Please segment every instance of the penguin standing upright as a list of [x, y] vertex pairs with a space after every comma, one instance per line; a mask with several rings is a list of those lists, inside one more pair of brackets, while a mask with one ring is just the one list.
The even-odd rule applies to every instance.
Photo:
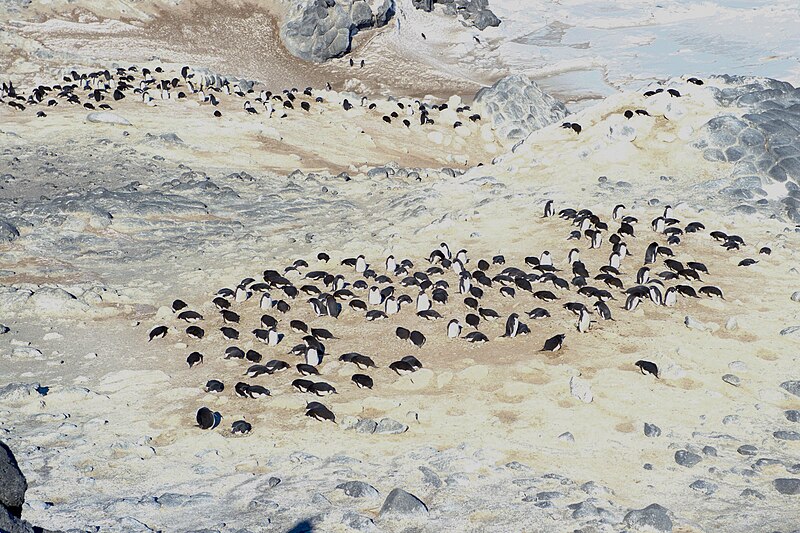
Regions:
[[462, 327], [457, 319], [453, 319], [448, 323], [447, 330], [447, 334], [449, 338], [458, 338], [460, 335]]
[[547, 200], [544, 207], [543, 216], [545, 218], [553, 216], [554, 214], [553, 200]]
[[504, 335], [502, 336], [505, 337], [514, 338], [518, 334], [520, 326], [519, 316], [516, 312], [509, 315], [509, 316], [506, 322]]

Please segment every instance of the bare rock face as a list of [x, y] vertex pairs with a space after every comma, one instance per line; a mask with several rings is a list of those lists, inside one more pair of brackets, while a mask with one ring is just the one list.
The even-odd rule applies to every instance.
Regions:
[[564, 104], [541, 90], [537, 84], [526, 76], [519, 74], [503, 78], [490, 87], [482, 88], [476, 95], [474, 104], [486, 121], [487, 118], [502, 138], [514, 142], [524, 139], [532, 132], [567, 117], [568, 111]]
[[488, 0], [412, 0], [414, 7], [427, 12], [433, 11], [435, 4], [443, 5], [445, 13], [460, 17], [465, 24], [471, 25], [482, 31], [489, 27], [495, 27], [501, 25], [501, 20], [488, 8]]
[[786, 82], [765, 78], [734, 76], [720, 76], [726, 86], [714, 90], [714, 97], [720, 105], [734, 108], [733, 112], [715, 117], [703, 126], [700, 140], [694, 145], [703, 151], [704, 158], [710, 161], [728, 162], [733, 165], [731, 176], [741, 181], [745, 180], [751, 185], [743, 187], [754, 196], [766, 196], [760, 185], [775, 182], [784, 183], [788, 195], [781, 200], [785, 205], [788, 216], [795, 222], [800, 222], [800, 149], [797, 144], [800, 137], [800, 90]]
[[341, 57], [350, 51], [352, 36], [360, 30], [385, 26], [395, 13], [394, 0], [305, 0], [296, 4], [282, 25], [280, 33], [283, 42], [289, 52], [302, 59], [315, 62], [322, 62], [335, 57]]

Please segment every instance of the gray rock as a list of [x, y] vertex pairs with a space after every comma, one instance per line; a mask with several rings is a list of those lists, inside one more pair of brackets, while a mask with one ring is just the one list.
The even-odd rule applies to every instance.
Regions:
[[740, 494], [742, 497], [751, 498], [755, 498], [761, 500], [765, 500], [766, 496], [757, 490], [748, 488], [743, 490]]
[[574, 442], [575, 440], [573, 434], [570, 432], [564, 432], [558, 436], [558, 439], [565, 442]]
[[434, 488], [439, 488], [443, 486], [443, 483], [439, 476], [431, 469], [425, 466], [420, 466], [419, 469], [423, 475], [423, 483], [430, 486]]
[[347, 481], [336, 486], [336, 489], [342, 490], [348, 496], [355, 498], [366, 498], [379, 496], [379, 491], [369, 484], [361, 481]]
[[335, 57], [341, 57], [350, 51], [352, 36], [361, 29], [383, 26], [390, 20], [395, 11], [394, 2], [390, 0], [373, 0], [369, 2], [364, 0], [302, 0], [294, 4], [280, 29], [280, 36], [284, 45], [291, 54], [308, 61], [322, 62]]
[[800, 302], [800, 291], [794, 291], [791, 296], [791, 300], [795, 302]]
[[800, 433], [793, 431], [780, 430], [774, 432], [773, 435], [776, 439], [783, 440], [797, 441], [800, 440]]
[[719, 488], [717, 484], [708, 481], [702, 480], [697, 480], [690, 484], [690, 488], [697, 492], [700, 492], [706, 495], [710, 495], [715, 493]]
[[792, 394], [796, 396], [800, 397], [800, 381], [796, 380], [788, 381], [781, 383], [780, 387]]
[[800, 331], [800, 325], [796, 325], [794, 326], [790, 326], [780, 330], [779, 334], [782, 336], [796, 336]]
[[751, 445], [742, 445], [736, 450], [739, 454], [747, 456], [754, 456], [758, 454], [758, 450], [755, 446]]
[[353, 511], [346, 511], [342, 517], [342, 524], [352, 529], [360, 531], [377, 531], [378, 529], [373, 520], [366, 516], [357, 513]]
[[428, 509], [424, 502], [415, 496], [399, 488], [395, 488], [389, 494], [385, 500], [379, 512], [379, 517], [427, 517], [428, 513]]
[[788, 410], [784, 412], [786, 419], [792, 422], [800, 422], [800, 410]]
[[741, 379], [737, 376], [733, 374], [726, 374], [722, 376], [722, 380], [727, 383], [736, 387], [739, 387], [741, 383]]
[[685, 467], [690, 468], [702, 461], [702, 457], [697, 454], [687, 450], [680, 450], [675, 453], [674, 458], [675, 462], [680, 465]]
[[729, 425], [738, 424], [740, 421], [740, 417], [737, 415], [725, 415], [727, 416], [723, 417], [722, 422], [725, 425]]
[[641, 530], [646, 528], [650, 528], [656, 531], [667, 532], [671, 532], [673, 528], [673, 524], [668, 514], [669, 510], [655, 503], [639, 510], [633, 510], [627, 513], [624, 518], [624, 522], [627, 527], [636, 530]]
[[702, 449], [702, 453], [707, 456], [711, 456], [716, 457], [717, 455], [717, 449], [711, 446], [704, 446]]
[[25, 493], [27, 489], [27, 482], [19, 467], [11, 450], [4, 442], [0, 441], [0, 504], [4, 507], [8, 508], [11, 513], [17, 517], [21, 516], [21, 509], [24, 502]]
[[268, 480], [268, 485], [271, 489], [275, 487], [281, 483], [281, 479], [277, 477], [273, 476], [271, 476]]
[[13, 224], [6, 220], [0, 219], [0, 242], [11, 242], [17, 239], [20, 235], [18, 228]]
[[408, 430], [409, 426], [390, 418], [382, 418], [377, 424], [374, 433], [379, 434], [401, 434]]
[[43, 389], [39, 383], [11, 383], [3, 387], [0, 387], [0, 402], [5, 402], [12, 403], [25, 401], [31, 398], [37, 398], [43, 395]]
[[35, 533], [37, 530], [33, 528], [30, 524], [16, 516], [0, 505], [0, 531], [4, 533]]
[[773, 481], [773, 486], [779, 493], [787, 495], [796, 495], [800, 494], [800, 479], [796, 478], [778, 478]]
[[476, 95], [473, 108], [478, 110], [484, 119], [489, 121], [499, 136], [511, 142], [515, 142], [525, 138], [532, 132], [562, 119], [569, 113], [564, 104], [541, 90], [538, 85], [526, 76], [519, 74], [502, 78], [490, 87], [481, 88]]
[[361, 419], [356, 423], [355, 427], [355, 431], [359, 433], [365, 433], [370, 434], [374, 433], [377, 427], [377, 423], [373, 420], [369, 419]]
[[657, 425], [648, 423], [644, 423], [644, 433], [647, 437], [651, 437], [653, 438], [661, 436], [661, 429]]
[[92, 112], [87, 115], [86, 120], [93, 123], [99, 123], [123, 125], [131, 125], [130, 121], [123, 117], [115, 113], [109, 112]]

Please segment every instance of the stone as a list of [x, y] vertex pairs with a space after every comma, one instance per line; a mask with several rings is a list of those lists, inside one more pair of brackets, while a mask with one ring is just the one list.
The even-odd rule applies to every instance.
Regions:
[[380, 509], [379, 514], [379, 518], [392, 517], [427, 517], [429, 511], [425, 503], [415, 496], [399, 488], [395, 488], [389, 493]]
[[353, 511], [346, 511], [342, 516], [342, 524], [352, 529], [359, 531], [377, 531], [378, 529], [373, 520], [369, 517], [357, 513]]
[[500, 138], [511, 144], [526, 138], [530, 133], [560, 120], [567, 116], [568, 112], [564, 104], [542, 91], [536, 83], [523, 74], [517, 74], [502, 78], [490, 87], [485, 87], [478, 91], [475, 97], [473, 107], [494, 129]]
[[776, 439], [783, 440], [796, 441], [800, 441], [800, 433], [793, 431], [780, 430], [774, 432], [773, 435]]
[[377, 427], [377, 423], [373, 420], [369, 419], [361, 419], [356, 423], [355, 427], [355, 431], [359, 433], [367, 433], [369, 434], [374, 433]]
[[627, 527], [635, 530], [643, 530], [646, 528], [661, 532], [671, 532], [673, 528], [673, 524], [668, 514], [668, 510], [660, 505], [654, 503], [642, 509], [629, 511], [625, 516], [623, 520]]
[[369, 484], [361, 481], [347, 481], [349, 482], [342, 483], [336, 486], [336, 489], [341, 490], [348, 496], [355, 498], [362, 498], [375, 497], [379, 496], [379, 491]]
[[13, 224], [6, 220], [0, 219], [0, 242], [11, 242], [17, 239], [20, 235], [18, 228]]
[[674, 458], [675, 462], [680, 465], [685, 467], [690, 468], [702, 461], [702, 457], [697, 454], [687, 450], [680, 450], [675, 453]]
[[795, 302], [800, 302], [800, 291], [794, 291], [791, 296], [791, 300]]
[[573, 434], [570, 432], [565, 432], [556, 437], [560, 440], [566, 442], [574, 442], [575, 440]]
[[778, 478], [773, 481], [773, 485], [775, 489], [780, 493], [786, 495], [800, 495], [800, 479], [796, 478]]
[[424, 466], [419, 466], [419, 470], [423, 473], [423, 483], [430, 486], [434, 488], [439, 488], [443, 486], [443, 483], [441, 479], [431, 468]]
[[653, 438], [661, 436], [661, 429], [657, 425], [648, 423], [644, 423], [644, 434], [648, 437], [653, 437]]
[[379, 434], [401, 434], [408, 430], [409, 426], [390, 418], [382, 418], [377, 424], [374, 433]]
[[780, 387], [782, 388], [791, 394], [800, 397], [800, 381], [796, 380], [788, 381], [781, 383]]
[[739, 454], [747, 456], [754, 456], [758, 454], [758, 450], [755, 446], [751, 445], [742, 445], [736, 450]]
[[686, 315], [684, 319], [684, 323], [689, 329], [693, 329], [701, 331], [712, 331], [715, 329], [713, 325], [704, 323], [688, 315]]
[[800, 410], [788, 410], [784, 412], [784, 417], [785, 415], [786, 419], [792, 422], [800, 422]]
[[25, 500], [25, 493], [27, 490], [27, 482], [17, 463], [13, 453], [10, 449], [4, 442], [0, 441], [0, 504], [8, 509], [11, 514], [17, 517], [21, 516], [22, 506]]
[[127, 119], [115, 113], [109, 112], [92, 112], [87, 115], [86, 120], [93, 123], [100, 123], [120, 125], [131, 125], [131, 122]]
[[589, 383], [577, 376], [570, 377], [569, 383], [571, 395], [577, 399], [585, 403], [591, 403], [593, 399], [593, 395]]
[[18, 402], [25, 401], [31, 398], [37, 398], [43, 395], [43, 389], [39, 383], [11, 383], [3, 387], [0, 387], [0, 402], [16, 403]]
[[697, 480], [690, 484], [690, 488], [695, 491], [708, 495], [714, 494], [719, 488], [717, 484], [708, 481], [702, 480]]
[[757, 490], [748, 488], [743, 490], [740, 494], [742, 497], [751, 498], [755, 498], [761, 500], [765, 500], [767, 497]]
[[741, 361], [736, 360], [738, 361], [733, 361], [727, 365], [729, 368], [734, 371], [745, 372], [748, 370], [747, 364]]
[[722, 380], [727, 383], [733, 386], [738, 387], [739, 387], [741, 383], [741, 379], [737, 376], [733, 374], [726, 374], [722, 376]]
[[704, 446], [702, 449], [702, 453], [706, 456], [711, 456], [716, 457], [717, 455], [717, 449], [712, 446]]

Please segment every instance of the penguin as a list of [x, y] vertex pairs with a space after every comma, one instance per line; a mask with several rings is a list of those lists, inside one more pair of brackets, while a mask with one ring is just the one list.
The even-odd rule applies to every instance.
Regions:
[[635, 364], [640, 370], [643, 375], [650, 374], [654, 376], [659, 379], [659, 371], [658, 366], [654, 363], [649, 361], [643, 360], [638, 360]]
[[386, 271], [392, 273], [396, 272], [397, 264], [395, 258], [393, 255], [389, 255], [386, 260], [385, 265]]
[[359, 255], [356, 260], [355, 269], [356, 272], [362, 274], [367, 270], [367, 266], [368, 266], [363, 255]]
[[480, 322], [480, 318], [478, 315], [470, 313], [471, 314], [467, 314], [465, 318], [465, 322], [470, 326], [477, 329], [478, 326]]
[[248, 377], [254, 378], [266, 374], [271, 374], [268, 368], [264, 365], [254, 364], [247, 369], [245, 373]]
[[370, 376], [363, 374], [355, 374], [350, 378], [356, 386], [360, 388], [372, 389], [374, 384], [373, 380]]
[[204, 389], [207, 393], [213, 393], [217, 394], [224, 391], [224, 384], [218, 380], [212, 379], [207, 382]]
[[758, 261], [751, 258], [747, 258], [740, 261], [737, 266], [740, 266], [747, 267], [752, 265], [758, 263]]
[[305, 350], [305, 364], [317, 367], [322, 361], [322, 356], [320, 351], [316, 347], [310, 346]]
[[626, 300], [625, 309], [629, 311], [634, 311], [637, 307], [641, 301], [641, 297], [637, 294], [629, 294]]
[[613, 320], [611, 312], [607, 304], [602, 301], [598, 300], [593, 305], [595, 309], [599, 315], [603, 320]]
[[317, 402], [312, 402], [307, 405], [305, 415], [319, 421], [330, 421], [335, 423], [335, 416], [333, 412], [325, 406]]
[[232, 346], [225, 349], [225, 359], [245, 359], [245, 352], [236, 346]]
[[409, 364], [417, 370], [424, 368], [422, 364], [417, 358], [412, 355], [408, 355], [401, 358], [401, 361], [405, 362]]
[[578, 316], [578, 320], [576, 326], [577, 330], [582, 333], [588, 332], [590, 328], [591, 321], [588, 309], [587, 310], [585, 307], [579, 310]]
[[714, 286], [704, 286], [699, 289], [698, 292], [707, 296], [712, 297], [716, 296], [724, 300], [723, 292], [718, 287]]
[[203, 360], [203, 355], [199, 352], [193, 352], [187, 357], [186, 362], [190, 368], [199, 364], [202, 364]]
[[645, 266], [640, 268], [637, 272], [636, 283], [642, 285], [647, 283], [650, 279], [650, 269]]
[[447, 334], [448, 338], [458, 338], [461, 333], [462, 327], [457, 319], [452, 319], [447, 326]]
[[475, 331], [468, 334], [464, 337], [468, 342], [473, 343], [479, 343], [488, 342], [488, 337], [479, 331]]
[[159, 339], [163, 338], [167, 335], [168, 331], [168, 327], [164, 325], [154, 327], [149, 333], [149, 338], [148, 343], [154, 339], [159, 338]]
[[189, 323], [197, 322], [203, 319], [203, 317], [200, 313], [190, 310], [186, 310], [188, 311], [183, 311], [178, 315], [178, 319], [184, 320]]
[[558, 334], [546, 340], [543, 347], [541, 351], [547, 351], [554, 352], [559, 350], [562, 348], [563, 342], [566, 336], [565, 334]]
[[319, 371], [317, 370], [315, 366], [303, 363], [300, 363], [296, 365], [297, 372], [304, 376], [319, 375]]
[[449, 247], [445, 242], [441, 242], [439, 246], [440, 251], [446, 259], [450, 260], [452, 257]]
[[365, 317], [367, 321], [371, 321], [380, 320], [388, 318], [385, 312], [378, 310], [371, 310], [366, 313]]
[[190, 337], [194, 339], [199, 340], [204, 337], [205, 333], [203, 329], [197, 326], [189, 326], [186, 330], [186, 334]]
[[545, 218], [552, 217], [555, 213], [553, 205], [553, 200], [547, 200], [545, 204], [543, 214], [543, 218]]
[[599, 231], [594, 231], [591, 235], [591, 241], [590, 248], [593, 249], [597, 249], [601, 247], [602, 243], [602, 233]]
[[302, 393], [312, 392], [314, 386], [314, 382], [304, 379], [296, 379], [292, 381], [291, 386], [296, 390]]
[[539, 266], [553, 266], [552, 258], [550, 252], [546, 250], [544, 251], [543, 251], [539, 259]]
[[246, 289], [246, 287], [240, 285], [236, 287], [234, 299], [238, 303], [244, 302], [249, 299], [252, 293]]
[[337, 394], [335, 387], [325, 382], [314, 382], [311, 388], [310, 392], [312, 392], [318, 396], [325, 396], [333, 394]]
[[533, 319], [537, 319], [548, 318], [552, 315], [546, 309], [538, 307], [532, 310], [527, 312], [528, 317]]
[[246, 394], [249, 398], [253, 399], [262, 398], [260, 397], [270, 396], [270, 391], [265, 387], [258, 385], [248, 385], [246, 389]]
[[425, 336], [420, 332], [415, 330], [411, 332], [408, 339], [415, 347], [420, 348], [425, 344], [426, 340]]
[[239, 340], [239, 333], [236, 329], [228, 327], [223, 327], [219, 329], [223, 336], [223, 337], [229, 340]]
[[478, 308], [478, 314], [485, 320], [491, 321], [499, 319], [500, 315], [494, 310], [489, 308]]
[[196, 414], [196, 421], [198, 426], [202, 429], [213, 429], [217, 424], [217, 416], [209, 408], [205, 407], [201, 407]]
[[677, 300], [677, 289], [674, 287], [669, 287], [666, 291], [663, 298], [663, 306], [671, 307], [675, 305]]
[[389, 368], [399, 375], [403, 375], [413, 373], [418, 369], [416, 367], [404, 360], [400, 360], [394, 362], [389, 365]]
[[652, 285], [648, 287], [648, 294], [652, 302], [657, 305], [663, 305], [663, 299], [662, 294], [659, 288]]
[[251, 362], [255, 363], [259, 363], [262, 359], [262, 355], [258, 352], [254, 350], [250, 349], [244, 354], [244, 359]]
[[580, 252], [578, 248], [573, 248], [569, 251], [567, 260], [568, 264], [573, 265], [574, 265], [575, 262], [580, 261]]
[[517, 336], [520, 326], [519, 316], [517, 313], [513, 313], [508, 316], [505, 327], [505, 331], [503, 337], [513, 338]]
[[262, 365], [267, 369], [267, 373], [271, 375], [277, 373], [282, 372], [288, 369], [290, 365], [284, 361], [275, 359], [273, 359]]
[[420, 292], [417, 297], [416, 302], [416, 308], [417, 312], [426, 311], [430, 310], [432, 305], [429, 298], [425, 292]]
[[617, 220], [621, 217], [623, 212], [626, 208], [624, 204], [618, 204], [613, 208], [612, 212], [612, 216], [613, 220]]
[[231, 434], [237, 434], [244, 435], [250, 433], [252, 429], [252, 425], [244, 420], [238, 420], [232, 423]]
[[401, 340], [409, 340], [411, 333], [411, 331], [403, 327], [397, 327], [395, 331], [395, 335]]

